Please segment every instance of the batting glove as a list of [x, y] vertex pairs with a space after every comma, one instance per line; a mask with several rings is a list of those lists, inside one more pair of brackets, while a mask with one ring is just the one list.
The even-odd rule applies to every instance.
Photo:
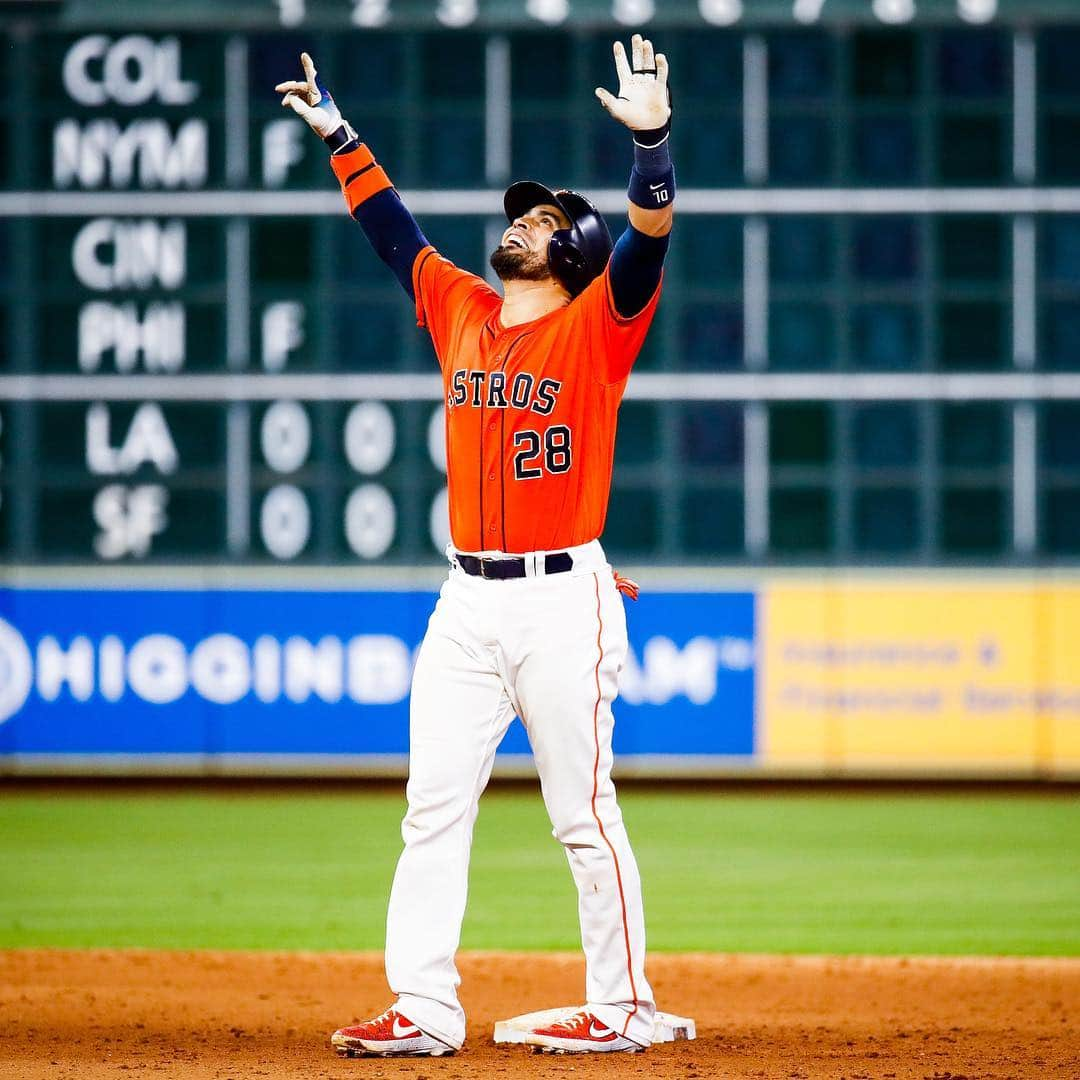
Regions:
[[322, 138], [336, 148], [356, 138], [356, 133], [343, 117], [329, 92], [318, 78], [316, 68], [310, 55], [305, 52], [300, 57], [306, 81], [288, 81], [280, 83], [275, 87], [276, 91], [283, 94], [282, 105], [290, 108], [300, 117]]
[[619, 80], [618, 97], [601, 87], [596, 88], [596, 95], [606, 110], [633, 132], [635, 142], [646, 147], [656, 146], [666, 138], [670, 130], [671, 107], [668, 86], [668, 63], [664, 54], [654, 54], [652, 42], [635, 33], [632, 38], [632, 67], [621, 42], [616, 41], [613, 48], [616, 69]]

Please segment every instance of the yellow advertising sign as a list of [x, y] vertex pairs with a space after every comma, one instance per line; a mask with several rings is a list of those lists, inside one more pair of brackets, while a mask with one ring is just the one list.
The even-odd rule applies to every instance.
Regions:
[[759, 750], [770, 765], [864, 770], [987, 771], [1045, 773], [1080, 770], [1080, 587], [1007, 581], [977, 586], [962, 580], [924, 580], [910, 584], [876, 581], [776, 584], [762, 591], [758, 634], [763, 646]]

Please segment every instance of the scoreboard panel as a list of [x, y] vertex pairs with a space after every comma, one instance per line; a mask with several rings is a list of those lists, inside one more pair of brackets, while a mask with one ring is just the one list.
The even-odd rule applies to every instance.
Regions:
[[[582, 18], [554, 19], [556, 4], [384, 5], [384, 21], [363, 23], [380, 5], [235, 4], [227, 26], [211, 7], [180, 3], [168, 25], [147, 4], [98, 5], [67, 3], [53, 22], [14, 17], [0, 24], [0, 43], [15, 68], [33, 72], [0, 120], [0, 549], [6, 562], [220, 561], [414, 564], [436, 560], [447, 538], [440, 393], [432, 353], [408, 302], [343, 211], [321, 146], [272, 93], [306, 48], [442, 252], [479, 271], [501, 227], [500, 190], [523, 174], [594, 191], [618, 233], [629, 161], [625, 134], [596, 107], [591, 87], [610, 81], [610, 39], [635, 21], [635, 5], [566, 5]], [[928, 24], [901, 19], [904, 4], [784, 5], [747, 4], [723, 23], [720, 4], [655, 5], [656, 34], [672, 61], [679, 113], [673, 139], [682, 195], [662, 305], [623, 410], [606, 544], [615, 557], [653, 561], [1022, 562], [1080, 555], [1080, 409], [1075, 379], [1080, 355], [1080, 28], [1009, 21], [1034, 7], [919, 4]]]
[[[1073, 17], [1072, 0], [311, 0], [234, 0], [225, 8], [211, 0], [178, 0], [166, 8], [141, 0], [111, 0], [107, 17], [112, 24], [172, 26], [179, 20], [202, 21], [204, 25], [314, 27], [344, 29], [440, 27], [444, 28], [577, 27], [588, 29], [643, 26], [700, 29], [714, 27], [848, 23], [891, 26], [911, 24], [959, 23], [977, 26], [1001, 18], [1019, 19], [1036, 17], [1048, 20]], [[104, 18], [98, 0], [22, 0], [26, 3], [61, 9], [63, 21], [80, 25], [99, 25]]]

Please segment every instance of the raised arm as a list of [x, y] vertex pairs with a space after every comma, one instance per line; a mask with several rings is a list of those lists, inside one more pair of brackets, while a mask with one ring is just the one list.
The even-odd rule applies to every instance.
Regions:
[[632, 39], [632, 65], [621, 42], [616, 41], [613, 49], [620, 90], [617, 96], [600, 87], [595, 93], [607, 111], [632, 131], [635, 158], [629, 185], [629, 227], [617, 242], [611, 259], [610, 276], [616, 309], [623, 317], [632, 317], [644, 308], [659, 283], [672, 225], [675, 182], [669, 142], [671, 113], [667, 60], [663, 54], [654, 54], [652, 42], [635, 33]]
[[331, 150], [331, 164], [340, 184], [351, 214], [363, 229], [377, 254], [393, 272], [410, 298], [414, 298], [412, 270], [417, 254], [429, 244], [415, 220], [401, 200], [388, 177], [352, 127], [342, 116], [334, 100], [319, 78], [313, 61], [307, 53], [301, 53], [301, 60], [305, 77], [303, 81], [287, 81], [276, 85], [276, 91], [283, 94], [282, 105], [290, 108], [321, 137]]

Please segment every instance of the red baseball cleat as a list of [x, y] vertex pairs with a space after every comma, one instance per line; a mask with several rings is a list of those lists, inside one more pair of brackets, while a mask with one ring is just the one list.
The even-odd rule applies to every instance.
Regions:
[[586, 1010], [581, 1010], [562, 1019], [530, 1030], [528, 1043], [541, 1053], [626, 1052], [639, 1052], [646, 1048], [611, 1029]]
[[340, 1029], [331, 1036], [331, 1043], [339, 1056], [348, 1057], [381, 1056], [435, 1056], [452, 1055], [455, 1051], [453, 1047], [423, 1032], [408, 1019], [391, 1007], [382, 1014], [360, 1025]]

